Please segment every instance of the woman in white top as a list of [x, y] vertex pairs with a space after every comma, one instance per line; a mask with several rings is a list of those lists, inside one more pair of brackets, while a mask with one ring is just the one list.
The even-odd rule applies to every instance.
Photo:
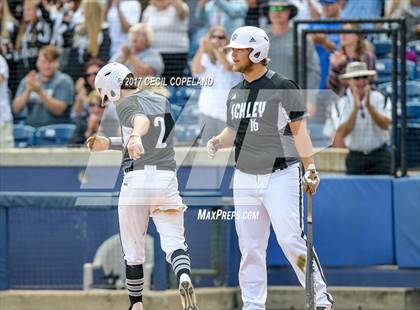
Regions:
[[111, 43], [111, 55], [118, 53], [123, 45], [127, 43], [128, 39], [128, 32], [131, 26], [132, 26], [140, 21], [141, 9], [141, 5], [139, 1], [135, 0], [108, 0], [107, 15], [107, 20], [109, 27], [110, 31]]
[[145, 10], [142, 18], [142, 22], [150, 26], [154, 32], [154, 41], [152, 47], [158, 50], [161, 54], [164, 62], [165, 70], [162, 76], [167, 78], [183, 76], [187, 63], [189, 47], [188, 27], [189, 21], [189, 9], [183, 0], [151, 0], [149, 5]]
[[191, 69], [194, 77], [211, 77], [214, 83], [210, 86], [203, 86], [200, 94], [199, 101], [200, 123], [203, 128], [202, 139], [203, 144], [226, 127], [226, 103], [229, 92], [232, 87], [241, 81], [241, 74], [232, 72], [232, 61], [231, 54], [226, 52], [227, 51], [223, 48], [228, 42], [226, 30], [221, 26], [215, 26], [209, 29], [208, 35], [200, 39], [200, 46], [192, 61]]
[[6, 60], [0, 55], [0, 148], [8, 148], [13, 147], [14, 143], [13, 135], [12, 130], [12, 125], [13, 119], [10, 106], [9, 96], [7, 84], [9, 75], [8, 66]]

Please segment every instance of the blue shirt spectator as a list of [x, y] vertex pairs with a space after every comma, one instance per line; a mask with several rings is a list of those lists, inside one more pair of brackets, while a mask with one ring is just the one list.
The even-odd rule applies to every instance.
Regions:
[[[327, 81], [329, 70], [330, 62], [329, 58], [331, 53], [337, 48], [340, 42], [339, 34], [314, 34], [312, 38], [315, 44], [315, 47], [319, 57], [320, 66], [321, 68], [320, 89], [327, 89]], [[340, 18], [340, 14], [341, 8], [339, 0], [319, 0], [322, 5], [322, 14], [321, 19], [336, 19]], [[340, 29], [342, 24], [313, 24], [308, 26], [311, 29]]]
[[72, 79], [68, 75], [58, 71], [59, 65], [59, 54], [57, 48], [53, 46], [46, 46], [40, 50], [37, 62], [38, 74], [34, 71], [30, 71], [20, 83], [13, 103], [13, 112], [18, 113], [25, 109], [27, 110], [27, 115], [26, 124], [35, 127], [37, 127], [59, 123], [70, 123], [70, 108], [73, 103], [74, 89], [74, 85]]
[[229, 37], [234, 31], [234, 30], [244, 25], [245, 20], [248, 10], [248, 6], [246, 0], [199, 0], [199, 3], [196, 9], [196, 19], [204, 21], [208, 30], [210, 27], [219, 25], [223, 26], [226, 30]]
[[351, 18], [349, 19], [358, 18], [379, 18], [381, 15], [383, 3], [383, 0], [369, 0], [365, 1], [357, 0], [346, 0], [344, 8], [342, 11], [342, 18]]

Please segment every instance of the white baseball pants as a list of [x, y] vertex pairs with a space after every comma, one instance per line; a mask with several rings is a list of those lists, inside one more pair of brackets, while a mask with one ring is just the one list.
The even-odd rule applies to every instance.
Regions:
[[186, 207], [183, 203], [178, 190], [178, 184], [176, 173], [172, 171], [160, 170], [156, 170], [155, 166], [146, 166], [144, 170], [136, 170], [126, 173], [124, 177], [119, 199], [118, 211], [121, 241], [125, 259], [128, 265], [137, 265], [145, 263], [145, 237], [149, 221], [149, 217], [152, 217], [160, 237], [162, 250], [166, 253], [166, 259], [170, 263], [170, 256], [175, 250], [180, 249], [187, 250], [184, 234], [184, 211]]
[[[302, 257], [306, 260], [307, 247], [305, 237], [303, 233], [303, 198], [299, 164], [295, 164], [283, 170], [279, 170], [271, 174], [259, 175], [249, 174], [236, 170], [234, 177], [234, 196], [235, 210], [240, 212], [255, 211], [259, 212], [258, 220], [235, 219], [236, 230], [239, 240], [239, 245], [242, 256], [240, 265], [239, 278], [243, 303], [243, 310], [264, 310], [267, 296], [267, 281], [266, 252], [270, 231], [270, 222], [273, 226], [277, 240], [288, 260], [291, 264], [302, 286], [305, 287], [305, 263], [302, 269]], [[332, 298], [327, 291], [327, 286], [317, 257], [316, 260], [314, 277], [315, 281], [316, 306], [327, 306], [332, 304]]]

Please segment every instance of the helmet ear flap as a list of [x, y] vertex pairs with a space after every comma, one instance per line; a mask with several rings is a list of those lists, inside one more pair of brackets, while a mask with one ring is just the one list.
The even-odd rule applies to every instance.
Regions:
[[259, 63], [261, 61], [260, 57], [261, 55], [261, 51], [260, 51], [253, 49], [249, 55], [249, 57], [251, 61], [251, 62], [255, 63]]

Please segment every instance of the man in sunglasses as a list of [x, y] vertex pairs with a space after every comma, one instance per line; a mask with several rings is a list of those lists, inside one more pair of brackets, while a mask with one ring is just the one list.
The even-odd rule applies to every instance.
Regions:
[[346, 91], [346, 95], [339, 100], [337, 111], [342, 114], [333, 116], [333, 118], [338, 119], [338, 131], [345, 139], [345, 143], [349, 150], [346, 160], [346, 164], [347, 174], [390, 174], [391, 156], [387, 146], [389, 139], [388, 129], [391, 122], [391, 103], [379, 92], [371, 89], [369, 79], [369, 77], [376, 75], [376, 71], [367, 69], [366, 63], [358, 62], [353, 62], [347, 65], [345, 74], [340, 77], [347, 80], [349, 85]]
[[[267, 33], [272, 46], [278, 47], [271, 50], [270, 53], [271, 59], [270, 68], [276, 72], [290, 78], [293, 78], [294, 72], [294, 66], [293, 29], [289, 25], [289, 21], [295, 17], [298, 13], [298, 9], [295, 5], [288, 1], [273, 0], [269, 2], [269, 18], [272, 25]], [[314, 45], [308, 38], [307, 43], [307, 61], [306, 59], [307, 73], [308, 89], [318, 89], [320, 80], [320, 72], [319, 59], [316, 53]]]

